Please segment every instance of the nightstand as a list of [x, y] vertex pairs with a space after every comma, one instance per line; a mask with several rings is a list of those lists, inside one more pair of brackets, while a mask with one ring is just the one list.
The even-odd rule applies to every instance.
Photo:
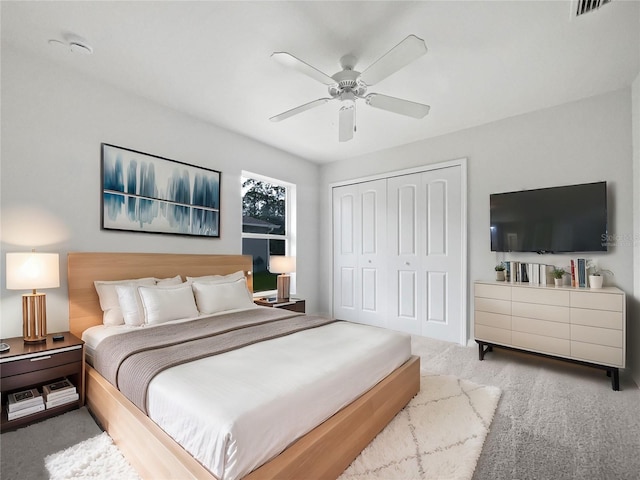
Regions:
[[301, 313], [305, 313], [305, 300], [291, 297], [288, 301], [279, 300], [274, 297], [270, 297], [266, 298], [262, 298], [256, 299], [253, 301], [258, 305], [270, 307], [279, 308]]
[[[84, 405], [84, 342], [68, 332], [63, 332], [64, 340], [53, 342], [53, 334], [47, 335], [46, 342], [38, 343], [24, 343], [22, 337], [1, 340], [10, 346], [10, 350], [0, 353], [0, 386], [2, 406], [2, 413], [0, 419], [0, 431], [4, 431], [17, 428], [42, 419], [54, 416]], [[76, 387], [79, 397], [78, 401], [46, 409], [39, 412], [9, 421], [7, 417], [6, 405], [8, 393], [37, 387], [42, 392], [41, 386], [66, 376]]]

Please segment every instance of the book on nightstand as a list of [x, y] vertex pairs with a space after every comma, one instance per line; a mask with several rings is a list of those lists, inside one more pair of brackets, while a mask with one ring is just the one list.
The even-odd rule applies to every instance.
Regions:
[[70, 396], [77, 394], [76, 388], [68, 379], [64, 378], [64, 379], [48, 384], [43, 386], [43, 395], [46, 402], [60, 398]]
[[53, 399], [46, 401], [46, 407], [47, 409], [74, 402], [77, 402], [79, 398], [79, 393], [73, 393], [61, 397], [57, 397]]
[[[29, 409], [43, 405], [44, 403], [42, 395], [37, 389], [33, 388], [33, 389], [10, 393], [8, 394], [7, 411], [9, 414]], [[33, 413], [31, 411], [25, 414]]]
[[[39, 412], [45, 409], [44, 403], [40, 403], [32, 406], [15, 411], [11, 412], [7, 411], [7, 418], [9, 421]], [[42, 397], [39, 398], [42, 399]]]
[[275, 307], [288, 305], [292, 305], [296, 303], [297, 299], [292, 297], [287, 300], [282, 299], [278, 299], [275, 297], [263, 297], [261, 298], [254, 299], [254, 302], [259, 305], [271, 306]]

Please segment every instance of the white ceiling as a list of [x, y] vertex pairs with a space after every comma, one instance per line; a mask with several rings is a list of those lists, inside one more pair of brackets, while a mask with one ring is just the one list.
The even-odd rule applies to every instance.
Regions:
[[[617, 0], [577, 19], [570, 15], [571, 1], [449, 1], [386, 1], [354, 2], [178, 1], [57, 2], [1, 1], [2, 44], [32, 52], [138, 95], [315, 162], [333, 161], [384, 149], [629, 86], [640, 70], [640, 1]], [[276, 124], [269, 117], [328, 94], [325, 86], [270, 59], [273, 51], [287, 51], [331, 76], [340, 69], [338, 59], [348, 53], [360, 59], [356, 67], [360, 72], [410, 33], [425, 39], [430, 52], [369, 90], [432, 105], [430, 114], [420, 121], [357, 103], [357, 132], [352, 142], [339, 143], [337, 128], [339, 102], [331, 102]], [[84, 57], [49, 45], [48, 39], [63, 37], [68, 32], [87, 38], [95, 53]]]

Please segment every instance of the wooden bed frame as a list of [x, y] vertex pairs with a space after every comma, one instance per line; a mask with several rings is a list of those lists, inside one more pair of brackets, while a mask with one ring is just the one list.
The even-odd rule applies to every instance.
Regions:
[[[285, 479], [335, 479], [410, 400], [420, 389], [420, 358], [414, 356], [377, 385], [313, 430], [290, 445], [284, 452], [246, 476], [244, 480]], [[252, 290], [251, 257], [238, 255], [155, 254], [151, 253], [68, 253], [69, 318], [71, 333], [79, 337], [89, 327], [102, 324], [102, 314], [93, 280], [115, 280], [146, 277], [200, 276], [214, 274], [229, 274], [243, 269]], [[143, 479], [216, 479], [214, 475], [203, 466], [93, 369], [86, 365], [86, 400], [88, 407]]]

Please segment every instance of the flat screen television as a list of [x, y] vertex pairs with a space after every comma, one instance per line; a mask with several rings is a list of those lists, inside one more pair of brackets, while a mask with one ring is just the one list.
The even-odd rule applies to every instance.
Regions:
[[591, 183], [494, 194], [490, 194], [490, 216], [491, 250], [498, 252], [529, 252], [546, 253], [607, 251], [607, 193], [606, 182]]

